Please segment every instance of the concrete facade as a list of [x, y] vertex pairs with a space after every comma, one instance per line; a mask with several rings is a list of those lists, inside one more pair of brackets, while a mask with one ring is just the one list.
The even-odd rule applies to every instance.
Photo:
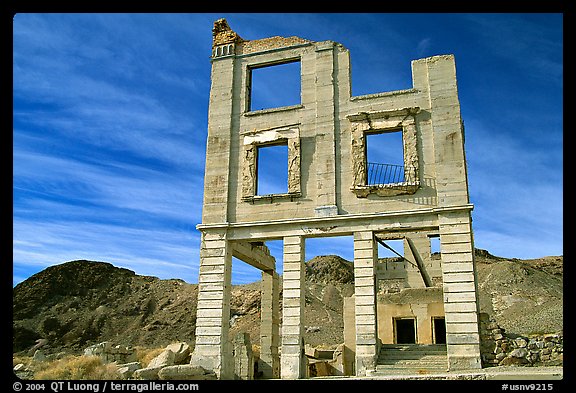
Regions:
[[[350, 235], [354, 237], [355, 317], [355, 374], [361, 376], [374, 369], [379, 350], [376, 297], [378, 286], [377, 242], [389, 238], [405, 238], [417, 255], [423, 239], [430, 235], [440, 236], [441, 260], [427, 271], [425, 258], [417, 259], [419, 269], [410, 273], [411, 280], [426, 282], [434, 275], [442, 282], [449, 369], [480, 368], [478, 313], [470, 203], [468, 193], [463, 129], [458, 98], [454, 56], [444, 55], [412, 61], [413, 87], [409, 89], [354, 97], [351, 93], [349, 51], [340, 44], [330, 41], [314, 42], [296, 37], [274, 37], [250, 41], [244, 40], [222, 19], [214, 23], [211, 82], [202, 222], [197, 227], [202, 233], [196, 339], [192, 363], [213, 371], [222, 379], [233, 379], [232, 346], [228, 337], [231, 257], [236, 257], [263, 271], [262, 354], [259, 366], [271, 378], [297, 379], [305, 376], [303, 328], [304, 296], [304, 243], [306, 238]], [[251, 111], [252, 71], [260, 67], [277, 65], [296, 61], [300, 66], [301, 99], [298, 105]], [[400, 179], [369, 183], [368, 177], [371, 170], [366, 158], [367, 137], [371, 134], [401, 132], [404, 161]], [[286, 144], [288, 152], [287, 192], [261, 196], [256, 188], [258, 173], [258, 148], [273, 144]], [[277, 308], [272, 307], [278, 297], [275, 262], [268, 252], [265, 241], [284, 240], [283, 284], [281, 325]]]

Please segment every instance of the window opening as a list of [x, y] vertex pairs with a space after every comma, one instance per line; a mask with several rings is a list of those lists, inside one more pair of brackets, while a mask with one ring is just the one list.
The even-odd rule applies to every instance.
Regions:
[[403, 136], [402, 130], [389, 131], [376, 133], [367, 133], [365, 137], [367, 168], [367, 185], [372, 185], [402, 183], [413, 180], [408, 178], [405, 170], [404, 161]]
[[301, 104], [301, 82], [300, 61], [297, 60], [284, 63], [255, 67], [249, 69], [250, 77], [249, 111], [266, 109], [297, 105]]
[[285, 142], [280, 144], [258, 146], [257, 151], [257, 186], [256, 191], [257, 195], [284, 194], [288, 192], [288, 144]]
[[429, 236], [430, 244], [430, 250], [431, 256], [439, 255], [441, 251], [440, 246], [440, 237], [438, 236]]
[[[404, 258], [404, 239], [393, 239], [391, 240], [384, 240], [378, 243], [378, 258], [393, 258], [396, 260], [402, 261]], [[382, 245], [383, 242], [386, 246]]]
[[395, 328], [396, 344], [416, 344], [416, 322], [415, 318], [394, 318]]
[[446, 331], [445, 318], [441, 317], [434, 317], [432, 318], [433, 326], [433, 331], [434, 343], [437, 344], [446, 344]]

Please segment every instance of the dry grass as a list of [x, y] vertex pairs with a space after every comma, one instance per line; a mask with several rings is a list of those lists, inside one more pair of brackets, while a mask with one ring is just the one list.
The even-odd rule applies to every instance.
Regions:
[[28, 366], [32, 361], [32, 357], [30, 356], [13, 356], [13, 367], [17, 365], [18, 364], [23, 364], [26, 366]]
[[35, 363], [34, 368], [35, 374], [33, 379], [44, 380], [107, 380], [120, 379], [117, 366], [113, 363], [109, 364], [104, 364], [99, 356], [69, 356], [59, 360]]
[[152, 348], [136, 347], [136, 359], [143, 367], [147, 367], [151, 360], [157, 356], [165, 350], [165, 347], [157, 348]]

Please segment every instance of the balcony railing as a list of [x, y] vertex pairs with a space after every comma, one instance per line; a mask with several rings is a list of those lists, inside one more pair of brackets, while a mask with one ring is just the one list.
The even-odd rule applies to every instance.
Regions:
[[376, 185], [399, 184], [412, 183], [416, 181], [416, 172], [414, 168], [407, 168], [403, 165], [399, 165], [375, 163], [368, 163], [367, 174], [367, 185]]

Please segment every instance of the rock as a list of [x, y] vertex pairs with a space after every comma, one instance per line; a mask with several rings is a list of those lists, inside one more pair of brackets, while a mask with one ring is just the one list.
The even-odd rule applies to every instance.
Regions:
[[135, 371], [141, 368], [141, 366], [139, 362], [133, 362], [125, 364], [120, 364], [116, 367], [118, 367], [118, 372], [122, 377], [123, 379], [127, 379], [131, 378]]
[[151, 360], [147, 367], [148, 368], [160, 368], [174, 365], [175, 357], [175, 355], [173, 351], [169, 349], [166, 349], [161, 353], [157, 356]]
[[139, 369], [135, 371], [134, 370], [133, 376], [135, 379], [150, 380], [155, 380], [160, 379], [158, 375], [161, 368], [155, 367], [157, 368], [153, 368], [147, 367], [148, 368]]
[[529, 363], [529, 361], [523, 357], [521, 358], [513, 356], [508, 356], [502, 360], [499, 364], [499, 365], [504, 366], [523, 365]]
[[158, 373], [158, 377], [163, 380], [208, 380], [217, 379], [215, 373], [207, 371], [207, 370], [200, 366], [196, 366], [189, 364], [181, 365], [168, 366], [161, 369]]
[[43, 351], [39, 349], [37, 349], [34, 354], [32, 360], [37, 362], [41, 362], [46, 360], [46, 357]]
[[509, 356], [517, 358], [525, 358], [529, 353], [527, 349], [523, 348], [516, 348], [511, 352]]
[[526, 339], [522, 338], [523, 337], [519, 337], [515, 339], [515, 343], [517, 347], [521, 348], [525, 348], [526, 347], [528, 343], [527, 343]]
[[134, 372], [133, 376], [137, 379], [151, 380], [155, 380], [159, 378], [159, 371], [164, 368], [168, 366], [173, 366], [174, 364], [175, 355], [173, 351], [168, 348], [161, 353], [157, 356], [151, 360], [146, 368], [139, 369]]
[[175, 343], [169, 345], [164, 349], [171, 350], [174, 354], [174, 364], [181, 364], [185, 362], [190, 353], [191, 348], [187, 343], [183, 342]]
[[133, 348], [127, 346], [115, 345], [111, 342], [105, 341], [85, 348], [84, 353], [85, 356], [99, 356], [103, 362], [108, 363], [116, 362], [123, 363], [128, 363], [136, 360], [136, 354]]

